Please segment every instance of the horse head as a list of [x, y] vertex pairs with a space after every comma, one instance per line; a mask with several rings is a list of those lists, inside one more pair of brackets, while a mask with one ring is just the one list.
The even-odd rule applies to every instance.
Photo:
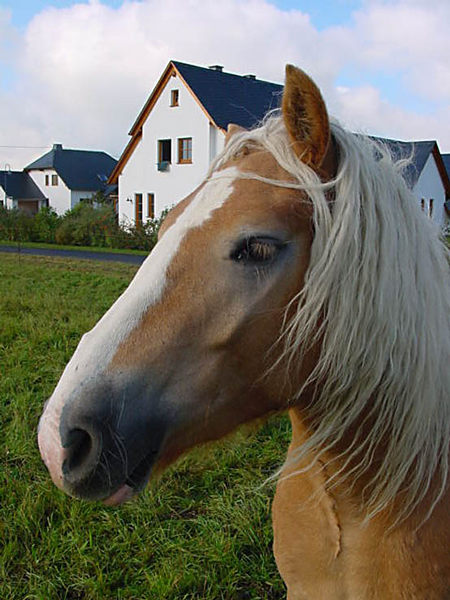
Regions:
[[160, 231], [159, 241], [123, 294], [89, 333], [84, 335], [47, 404], [39, 425], [40, 451], [55, 484], [70, 494], [89, 499], [99, 499], [113, 504], [122, 502], [144, 487], [151, 473], [169, 464], [190, 447], [223, 436], [241, 424], [286, 408], [293, 389], [298, 389], [314, 369], [319, 343], [312, 344], [293, 374], [287, 377], [286, 367], [278, 359], [284, 350], [280, 335], [291, 304], [302, 289], [314, 233], [311, 202], [283, 161], [302, 164], [309, 179], [317, 184], [333, 176], [336, 160], [327, 112], [318, 88], [302, 71], [288, 65], [281, 115], [272, 134], [281, 138], [286, 148], [295, 150], [277, 157], [254, 135], [231, 125], [224, 154], [217, 160], [203, 183], [169, 213]]

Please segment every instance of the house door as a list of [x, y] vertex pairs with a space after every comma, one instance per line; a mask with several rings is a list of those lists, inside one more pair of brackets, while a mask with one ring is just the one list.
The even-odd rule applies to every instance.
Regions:
[[143, 195], [142, 193], [139, 193], [135, 194], [135, 225], [139, 227], [142, 223], [143, 213], [142, 215], [143, 205]]
[[37, 213], [39, 209], [39, 201], [37, 200], [19, 200], [18, 203], [18, 208], [23, 212], [30, 215], [33, 215]]

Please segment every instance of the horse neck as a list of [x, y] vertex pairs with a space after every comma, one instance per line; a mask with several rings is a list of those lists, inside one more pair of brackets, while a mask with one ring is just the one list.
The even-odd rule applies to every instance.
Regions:
[[[336, 511], [341, 513], [342, 522], [362, 523], [367, 521], [367, 507], [365, 502], [370, 486], [384, 455], [386, 444], [382, 439], [374, 450], [367, 468], [357, 478], [352, 475], [356, 464], [365, 457], [356, 453], [350, 462], [346, 457], [346, 450], [355, 446], [354, 432], [358, 429], [357, 424], [354, 430], [344, 433], [341, 440], [330, 450], [317, 449], [297, 462], [295, 458], [295, 452], [311, 435], [307, 420], [301, 408], [295, 407], [289, 411], [292, 428], [292, 438], [282, 476], [296, 476], [308, 478], [309, 482], [313, 481], [313, 488], [317, 491], [319, 500], [321, 493], [331, 499]], [[401, 524], [401, 528], [415, 531], [429, 518], [429, 509], [434, 497], [439, 479], [435, 477], [436, 482], [431, 484], [428, 493], [405, 519], [402, 511], [406, 498], [406, 492], [399, 493], [389, 506], [376, 516], [375, 520], [385, 532]], [[450, 500], [450, 486], [448, 486], [437, 507], [437, 514]], [[363, 427], [359, 432], [360, 437], [366, 435]], [[370, 421], [365, 426], [370, 429]]]

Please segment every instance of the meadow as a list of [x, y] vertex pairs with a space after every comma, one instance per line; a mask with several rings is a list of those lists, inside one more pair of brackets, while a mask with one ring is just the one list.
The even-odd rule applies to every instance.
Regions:
[[40, 459], [36, 441], [36, 428], [42, 408], [83, 333], [91, 327], [125, 288], [136, 271], [136, 267], [119, 264], [0, 254], [0, 599], [5, 600], [113, 600], [117, 599], [186, 600], [273, 600], [285, 598], [285, 589], [278, 575], [272, 553], [270, 506], [274, 491], [273, 485], [261, 483], [282, 463], [289, 439], [289, 426], [286, 417], [274, 418], [261, 427], [245, 429], [221, 442], [196, 450], [178, 462], [149, 487], [138, 499], [117, 509], [69, 498], [54, 487]]

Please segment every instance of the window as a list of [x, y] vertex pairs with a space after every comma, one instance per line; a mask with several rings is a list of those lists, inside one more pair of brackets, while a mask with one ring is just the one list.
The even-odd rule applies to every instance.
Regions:
[[49, 176], [47, 173], [45, 176], [45, 185], [48, 186], [49, 186]]
[[51, 178], [51, 182], [52, 186], [57, 186], [58, 184], [58, 175], [56, 174], [52, 174]]
[[166, 139], [164, 140], [158, 140], [158, 170], [162, 171], [166, 171], [171, 163], [171, 139]]
[[147, 204], [148, 202], [147, 210], [147, 214], [148, 218], [154, 218], [155, 214], [154, 198], [154, 194], [152, 193], [148, 193], [147, 196]]
[[429, 201], [429, 208], [428, 215], [431, 219], [433, 215], [433, 211], [434, 199], [431, 198]]
[[421, 209], [424, 213], [425, 211], [425, 200], [423, 197], [421, 200]]
[[135, 193], [135, 225], [138, 226], [142, 224], [142, 204], [143, 196], [141, 193], [137, 193], [136, 195]]
[[175, 89], [171, 91], [171, 106], [174, 107], [179, 106], [179, 90], [177, 89]]
[[192, 138], [180, 138], [178, 141], [178, 162], [182, 164], [192, 163]]

